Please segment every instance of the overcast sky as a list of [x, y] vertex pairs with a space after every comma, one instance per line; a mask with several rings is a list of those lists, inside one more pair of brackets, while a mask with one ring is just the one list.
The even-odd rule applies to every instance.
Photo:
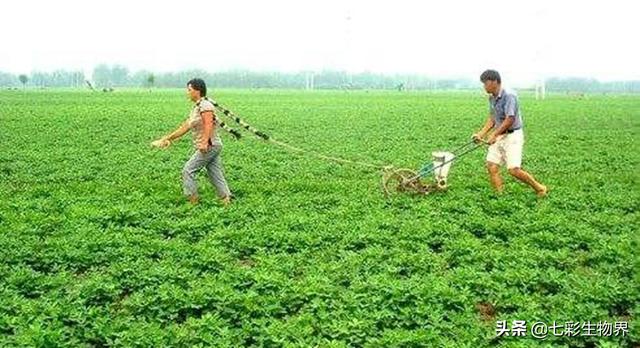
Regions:
[[594, 77], [605, 81], [640, 79], [639, 1], [610, 0], [597, 2], [548, 0], [522, 1], [422, 1], [290, 0], [251, 1], [241, 0], [213, 1], [90, 1], [43, 1], [21, 0], [3, 2], [0, 6], [0, 71], [27, 73], [37, 70], [81, 69], [88, 73], [99, 63], [122, 64], [134, 71], [144, 69], [160, 72], [199, 68], [214, 72], [234, 68], [287, 71], [335, 69], [355, 72], [368, 71], [384, 73], [418, 73], [435, 77], [462, 77], [475, 79], [484, 68], [495, 68], [516, 84], [525, 84], [547, 76], [573, 76]]

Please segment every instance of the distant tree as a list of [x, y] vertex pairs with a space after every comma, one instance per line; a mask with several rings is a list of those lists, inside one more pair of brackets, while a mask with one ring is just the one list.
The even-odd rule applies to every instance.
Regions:
[[129, 78], [129, 72], [127, 68], [121, 65], [114, 65], [111, 69], [111, 81], [113, 86], [118, 86], [122, 87], [127, 85]]
[[50, 79], [50, 78], [49, 74], [44, 72], [38, 71], [32, 71], [29, 78], [31, 86], [40, 87], [44, 87]]
[[149, 76], [147, 78], [147, 83], [149, 87], [153, 87], [155, 82], [155, 78], [154, 74], [149, 74]]
[[26, 85], [26, 84], [28, 81], [29, 80], [27, 75], [23, 74], [21, 74], [20, 76], [19, 74], [19, 78], [18, 76], [20, 82], [22, 83], [23, 87], [23, 89]]
[[94, 68], [92, 78], [94, 82], [96, 87], [100, 87], [109, 86], [112, 84], [111, 75], [111, 69], [105, 64], [100, 64]]
[[5, 87], [12, 87], [19, 82], [18, 77], [10, 73], [2, 72], [0, 72], [0, 86]]

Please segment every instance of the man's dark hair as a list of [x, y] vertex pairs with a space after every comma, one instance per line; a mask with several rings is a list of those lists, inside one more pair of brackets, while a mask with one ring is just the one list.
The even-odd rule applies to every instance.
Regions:
[[191, 86], [194, 90], [200, 91], [200, 93], [201, 97], [205, 97], [207, 93], [207, 89], [206, 84], [203, 79], [197, 78], [192, 78], [187, 84], [187, 86]]
[[496, 81], [501, 84], [501, 77], [498, 71], [489, 69], [483, 72], [480, 77], [480, 81], [483, 83], [487, 81]]

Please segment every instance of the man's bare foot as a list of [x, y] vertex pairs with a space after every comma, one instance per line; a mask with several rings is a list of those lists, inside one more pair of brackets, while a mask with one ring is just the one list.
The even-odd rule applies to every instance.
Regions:
[[536, 191], [536, 195], [540, 198], [546, 197], [548, 193], [548, 189], [547, 186], [543, 185], [539, 185], [541, 186], [539, 190]]
[[199, 203], [199, 197], [196, 195], [192, 195], [188, 197], [189, 204], [190, 203], [194, 205], [195, 205]]
[[231, 204], [231, 197], [229, 196], [225, 196], [225, 197], [221, 199], [223, 205], [226, 206], [227, 206]]

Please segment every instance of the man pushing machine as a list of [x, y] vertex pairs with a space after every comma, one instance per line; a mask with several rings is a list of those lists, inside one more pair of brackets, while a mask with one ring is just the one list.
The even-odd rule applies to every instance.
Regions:
[[503, 183], [499, 171], [501, 165], [506, 164], [509, 173], [518, 180], [530, 186], [540, 198], [546, 196], [549, 188], [539, 182], [530, 174], [522, 169], [521, 165], [524, 140], [522, 119], [519, 107], [519, 102], [516, 94], [502, 88], [500, 74], [494, 70], [486, 70], [481, 74], [480, 79], [484, 86], [485, 91], [489, 94], [490, 113], [483, 128], [472, 136], [475, 141], [480, 142], [493, 130], [486, 141], [489, 145], [486, 161], [487, 168], [492, 186], [500, 194], [503, 189]]

